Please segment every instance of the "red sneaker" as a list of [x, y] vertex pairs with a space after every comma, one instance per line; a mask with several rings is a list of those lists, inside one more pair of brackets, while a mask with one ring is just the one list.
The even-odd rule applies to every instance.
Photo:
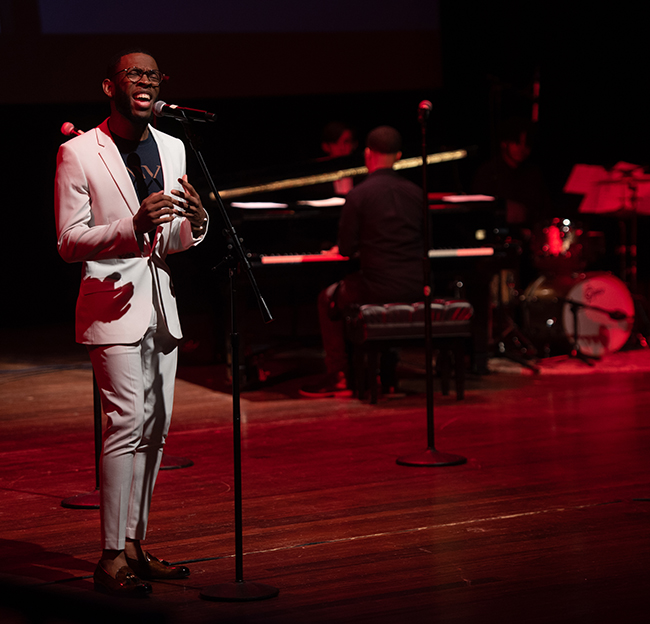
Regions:
[[352, 390], [348, 389], [346, 377], [343, 372], [326, 374], [320, 381], [313, 384], [309, 384], [299, 389], [299, 395], [310, 398], [352, 397]]

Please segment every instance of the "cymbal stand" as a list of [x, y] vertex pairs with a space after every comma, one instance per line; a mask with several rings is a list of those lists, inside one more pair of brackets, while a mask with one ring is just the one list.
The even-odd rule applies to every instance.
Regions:
[[540, 373], [540, 368], [535, 364], [537, 350], [532, 343], [521, 330], [507, 310], [502, 291], [503, 285], [503, 276], [502, 272], [498, 276], [499, 282], [496, 311], [499, 335], [496, 339], [496, 356], [506, 358], [531, 370], [535, 373]]
[[636, 293], [637, 289], [637, 248], [638, 226], [637, 206], [638, 200], [638, 186], [633, 183], [633, 178], [629, 175], [627, 184], [631, 194], [630, 197], [631, 215], [630, 222], [630, 234], [629, 245], [627, 249], [629, 258], [629, 267], [627, 267], [628, 284], [632, 293]]
[[636, 331], [634, 331], [634, 337], [640, 347], [647, 348], [650, 334], [650, 321], [648, 317], [648, 304], [646, 298], [638, 292], [637, 259], [638, 219], [638, 186], [632, 175], [633, 171], [626, 172], [627, 186], [630, 191], [630, 212], [629, 245], [627, 245], [626, 227], [623, 218], [619, 222], [621, 234], [621, 243], [620, 247], [622, 272], [621, 278], [628, 286], [634, 301], [636, 313], [635, 318]]

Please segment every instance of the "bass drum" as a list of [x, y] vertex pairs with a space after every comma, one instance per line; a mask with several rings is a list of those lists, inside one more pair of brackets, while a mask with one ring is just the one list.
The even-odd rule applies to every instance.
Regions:
[[599, 357], [618, 351], [629, 339], [634, 323], [634, 302], [628, 289], [622, 281], [607, 272], [589, 272], [575, 275], [541, 276], [526, 289], [523, 299], [524, 330], [527, 337], [544, 355], [568, 354], [575, 340], [574, 309], [576, 313], [578, 334], [577, 339], [579, 351], [588, 356]]

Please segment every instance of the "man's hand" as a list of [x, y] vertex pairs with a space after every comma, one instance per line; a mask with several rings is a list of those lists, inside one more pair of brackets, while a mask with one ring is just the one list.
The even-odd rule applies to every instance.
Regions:
[[198, 193], [191, 184], [187, 181], [187, 174], [178, 179], [185, 191], [171, 190], [173, 195], [184, 200], [183, 202], [174, 198], [174, 204], [182, 208], [182, 210], [176, 212], [189, 220], [192, 226], [192, 230], [195, 235], [200, 235], [204, 233], [208, 221], [207, 214], [202, 205], [201, 199]]
[[180, 211], [173, 206], [182, 203], [169, 196], [165, 195], [163, 191], [159, 191], [148, 196], [142, 203], [138, 211], [133, 218], [133, 223], [136, 234], [142, 235], [153, 230], [160, 224], [172, 221]]

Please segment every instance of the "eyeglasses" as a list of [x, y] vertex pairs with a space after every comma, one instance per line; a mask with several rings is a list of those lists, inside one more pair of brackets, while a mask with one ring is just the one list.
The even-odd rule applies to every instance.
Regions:
[[144, 76], [146, 76], [148, 81], [154, 86], [158, 86], [165, 80], [169, 78], [158, 70], [146, 70], [136, 67], [129, 67], [116, 72], [113, 77], [123, 72], [126, 72], [126, 76], [132, 83], [136, 84], [141, 81]]

